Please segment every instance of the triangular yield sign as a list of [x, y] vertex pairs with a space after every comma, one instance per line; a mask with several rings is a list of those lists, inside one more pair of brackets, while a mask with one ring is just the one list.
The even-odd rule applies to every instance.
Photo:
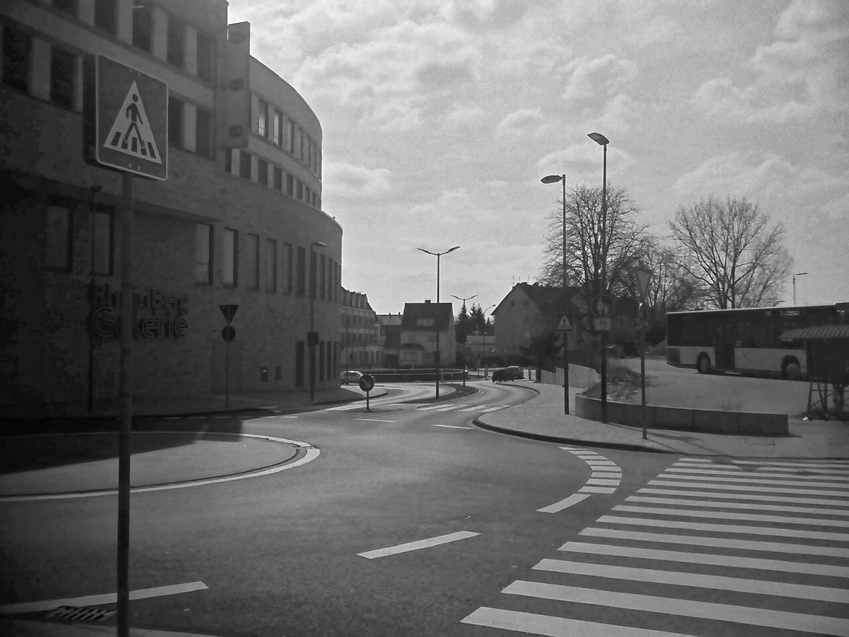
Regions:
[[231, 323], [239, 306], [235, 304], [225, 305], [221, 304], [219, 307], [228, 325]]
[[104, 143], [104, 147], [155, 163], [162, 164], [161, 158], [136, 83], [133, 82]]
[[653, 273], [648, 269], [641, 267], [635, 269], [641, 300], [645, 299], [649, 283]]
[[566, 315], [564, 315], [561, 320], [557, 328], [559, 330], [572, 330], [572, 327]]

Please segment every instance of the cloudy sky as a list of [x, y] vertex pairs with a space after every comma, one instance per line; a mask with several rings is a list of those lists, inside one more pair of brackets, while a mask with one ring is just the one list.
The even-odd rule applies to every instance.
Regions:
[[[367, 294], [376, 312], [402, 312], [404, 303], [436, 298], [436, 258], [415, 250], [443, 251], [458, 244], [462, 248], [441, 259], [441, 301], [474, 295], [483, 308], [499, 302], [517, 281], [534, 281], [540, 273], [548, 218], [559, 213], [560, 184], [541, 185], [543, 175], [567, 173], [568, 185], [602, 183], [602, 149], [586, 136], [596, 130], [609, 138], [608, 182], [625, 188], [654, 233], [665, 238], [674, 210], [708, 196], [744, 196], [785, 227], [796, 273], [798, 303], [849, 302], [849, 2], [816, 0], [535, 0], [230, 0], [230, 22], [249, 21], [252, 26], [252, 55], [277, 72], [305, 97], [323, 126], [323, 207], [343, 225], [343, 286]], [[788, 279], [783, 299], [792, 302], [792, 284]]]

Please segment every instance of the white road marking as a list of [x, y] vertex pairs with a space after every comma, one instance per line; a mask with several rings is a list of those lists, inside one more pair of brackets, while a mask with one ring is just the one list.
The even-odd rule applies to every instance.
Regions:
[[[792, 478], [799, 481], [823, 480], [840, 481], [847, 482], [847, 476], [843, 475], [826, 475], [822, 474], [810, 475], [800, 475], [776, 473], [748, 472], [742, 472], [738, 469], [733, 470], [715, 469], [696, 469], [669, 467], [662, 475], [674, 479], [683, 478], [685, 474], [686, 476], [699, 475], [711, 475], [709, 479], [713, 479], [712, 475], [735, 476], [742, 476], [760, 478]], [[698, 479], [689, 477], [685, 479]], [[777, 482], [783, 484], [786, 482]]]
[[585, 460], [586, 463], [592, 467], [598, 466], [619, 467], [614, 462], [607, 460]]
[[616, 505], [612, 510], [633, 513], [707, 518], [719, 520], [741, 520], [801, 525], [826, 526], [849, 528], [849, 520], [837, 520], [780, 516], [714, 511], [699, 511], [686, 509], [621, 505]]
[[717, 498], [744, 500], [751, 500], [775, 502], [781, 502], [805, 504], [809, 503], [818, 505], [846, 507], [849, 503], [845, 500], [838, 500], [814, 498], [807, 497], [803, 498], [788, 496], [775, 496], [763, 495], [760, 493], [751, 494], [721, 493], [706, 491], [691, 491], [668, 489], [641, 488], [637, 493], [645, 493], [661, 495], [675, 495], [690, 498], [694, 497]]
[[621, 479], [622, 475], [621, 471], [614, 472], [613, 470], [607, 471], [595, 470], [595, 468], [592, 472], [591, 477], [596, 478], [600, 478]]
[[632, 627], [598, 623], [523, 612], [481, 607], [460, 621], [463, 623], [549, 637], [573, 637], [577, 635], [584, 637], [692, 637], [692, 635]]
[[538, 512], [549, 513], [555, 513], [572, 506], [591, 496], [588, 494], [584, 494], [576, 493], [558, 502], [538, 510]]
[[849, 516], [849, 508], [843, 509], [829, 509], [814, 507], [804, 507], [761, 504], [746, 502], [718, 502], [702, 500], [694, 500], [690, 498], [665, 498], [634, 495], [629, 497], [625, 500], [653, 504], [666, 504], [680, 506], [695, 506], [707, 508], [730, 508], [752, 510], [763, 510], [824, 515], [836, 515]]
[[596, 521], [601, 523], [631, 525], [636, 526], [658, 526], [666, 528], [676, 528], [712, 532], [775, 536], [804, 538], [814, 540], [849, 542], [849, 534], [767, 527], [736, 525], [714, 524], [668, 520], [612, 516], [602, 516]]
[[594, 589], [549, 584], [518, 580], [501, 591], [505, 593], [567, 602], [642, 611], [768, 627], [775, 629], [844, 636], [849, 635], [849, 620], [781, 611], [672, 598], [607, 591]]
[[353, 420], [358, 421], [380, 422], [383, 423], [394, 423], [397, 421], [393, 420], [372, 419], [370, 418], [356, 418]]
[[845, 462], [837, 462], [829, 461], [815, 462], [811, 461], [799, 462], [763, 461], [757, 461], [735, 460], [733, 464], [765, 466], [769, 467], [776, 466], [798, 468], [808, 468], [812, 469], [831, 468], [849, 470], [849, 463]]
[[[117, 593], [108, 593], [98, 595], [45, 601], [17, 603], [0, 606], [0, 615], [7, 615], [48, 611], [61, 606], [72, 606], [79, 607], [103, 605], [117, 602]], [[136, 600], [191, 592], [200, 590], [204, 590], [208, 588], [202, 581], [129, 591], [129, 600]]]
[[586, 484], [589, 485], [610, 486], [614, 487], [620, 484], [620, 479], [601, 479], [593, 477], [587, 480]]
[[849, 578], [849, 567], [780, 560], [744, 557], [736, 555], [727, 555], [655, 549], [577, 542], [567, 542], [557, 550], [585, 554], [631, 558], [702, 564], [736, 568], [779, 571], [831, 577]]
[[845, 549], [825, 546], [804, 545], [775, 542], [730, 539], [701, 536], [653, 533], [589, 527], [579, 532], [579, 535], [641, 541], [657, 543], [684, 544], [690, 546], [696, 546], [737, 549], [749, 551], [759, 551], [806, 555], [816, 555], [849, 559], [849, 549]]
[[357, 555], [368, 559], [372, 559], [431, 547], [473, 537], [479, 535], [479, 533], [466, 531], [457, 532], [422, 540], [407, 543], [357, 554]]
[[488, 405], [485, 404], [483, 405], [475, 405], [468, 407], [466, 407], [459, 410], [462, 412], [469, 412], [484, 408]]
[[615, 493], [616, 489], [611, 487], [593, 486], [584, 486], [578, 491], [581, 492], [590, 493], [607, 494], [611, 494]]
[[630, 581], [695, 587], [774, 596], [840, 603], [849, 603], [849, 590], [807, 585], [692, 573], [579, 562], [567, 560], [544, 559], [532, 568], [547, 571]]
[[741, 491], [756, 491], [759, 493], [781, 493], [811, 495], [819, 495], [846, 498], [849, 494], [848, 492], [844, 492], [816, 489], [799, 489], [787, 487], [771, 487], [751, 485], [732, 485], [713, 483], [697, 483], [675, 482], [657, 479], [649, 481], [648, 485], [673, 487], [678, 488], [708, 488]]
[[[709, 477], [685, 474], [666, 475], [662, 474], [660, 479], [687, 480], [693, 481], [710, 480], [716, 482], [722, 482], [745, 483], [767, 485], [784, 485], [800, 487], [815, 487], [841, 489], [849, 489], [849, 483], [839, 484], [835, 484], [824, 482], [806, 482], [801, 479], [762, 479], [760, 475], [751, 477], [721, 476], [711, 476]], [[815, 479], [824, 479], [816, 475]]]
[[440, 409], [444, 408], [444, 404], [438, 404], [436, 405], [432, 405], [423, 407], [419, 407], [415, 410], [420, 411], [428, 411]]
[[[306, 443], [264, 435], [239, 433], [209, 432], [209, 435], [220, 436], [246, 437], [293, 445], [306, 450], [305, 455], [298, 460], [287, 464], [279, 464], [252, 472], [200, 480], [145, 487], [134, 487], [130, 489], [131, 493], [138, 493], [188, 488], [271, 475], [286, 470], [301, 466], [312, 461], [320, 455], [320, 450]], [[12, 496], [0, 496], [0, 502], [66, 499], [73, 499], [114, 495], [118, 493], [118, 489], [71, 493]], [[149, 433], [166, 434], [186, 434], [191, 432], [179, 431], [158, 431]]]
[[432, 426], [439, 427], [447, 428], [460, 429], [464, 429], [468, 430], [473, 429], [473, 427], [461, 426], [457, 426], [441, 424], [435, 424]]
[[505, 408], [504, 406], [495, 406], [482, 410], [481, 414], [482, 413], [488, 413]]
[[452, 405], [450, 406], [444, 407], [440, 409], [435, 410], [435, 412], [445, 412], [454, 410], [459, 408], [459, 405]]

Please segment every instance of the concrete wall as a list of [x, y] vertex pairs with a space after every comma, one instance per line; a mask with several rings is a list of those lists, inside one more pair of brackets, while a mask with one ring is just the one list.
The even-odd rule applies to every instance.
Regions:
[[[594, 369], [576, 365], [569, 365], [569, 385], [573, 387], [588, 388], [600, 380], [599, 374]], [[542, 370], [541, 382], [548, 384], [563, 385], [563, 367], [558, 367], [554, 373]]]
[[[787, 414], [746, 413], [710, 410], [677, 408], [647, 405], [645, 409], [646, 427], [654, 429], [667, 429], [719, 434], [742, 435], [782, 436], [789, 434]], [[607, 422], [642, 427], [642, 405], [607, 401]], [[582, 418], [601, 421], [601, 400], [581, 395], [577, 395], [575, 402], [575, 413]]]

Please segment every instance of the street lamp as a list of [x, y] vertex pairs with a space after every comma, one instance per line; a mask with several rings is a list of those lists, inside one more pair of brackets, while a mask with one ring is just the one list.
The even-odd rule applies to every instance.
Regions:
[[[549, 175], [541, 179], [541, 182], [546, 184], [562, 182], [562, 281], [564, 304], [565, 309], [567, 294], [566, 233], [566, 173], [562, 175]], [[568, 351], [568, 333], [564, 332], [563, 344], [564, 368], [564, 414], [569, 414]]]
[[[310, 396], [311, 402], [314, 401], [315, 367], [316, 363], [315, 358], [315, 349], [318, 342], [318, 333], [314, 331], [314, 302], [317, 290], [317, 285], [310, 285], [310, 330], [308, 336], [308, 343], [310, 351]], [[310, 249], [312, 254], [314, 247], [323, 248], [327, 247], [325, 243], [321, 242], [312, 242]], [[310, 277], [317, 282], [315, 272], [313, 272]], [[312, 257], [309, 262], [312, 264]]]
[[[465, 389], [466, 369], [466, 341], [467, 337], [466, 330], [466, 324], [463, 327], [463, 368], [463, 386]], [[463, 301], [462, 311], [463, 315], [467, 317], [466, 312], [466, 301], [477, 297], [477, 294], [470, 297], [459, 297], [455, 295], [450, 295], [454, 298]]]
[[[609, 141], [604, 135], [595, 132], [588, 135], [591, 139], [603, 147], [604, 151], [603, 160], [603, 180], [602, 203], [601, 244], [600, 256], [601, 264], [601, 289], [595, 292], [600, 295], [606, 291], [606, 210], [606, 164], [607, 148]], [[601, 384], [602, 422], [606, 424], [607, 418], [607, 398], [606, 375], [606, 349], [607, 331], [601, 331]]]
[[[439, 397], [440, 356], [439, 327], [437, 317], [435, 316], [434, 321], [436, 336], [436, 370], [435, 393], [435, 398]], [[416, 248], [420, 251], [437, 257], [437, 294], [436, 303], [439, 304], [440, 293], [440, 260], [441, 256], [452, 252], [460, 248], [460, 246], [455, 246], [446, 251], [437, 253], [421, 248]]]
[[796, 303], [796, 277], [799, 276], [803, 276], [809, 274], [806, 272], [801, 272], [799, 273], [794, 273], [793, 276], [793, 304], [795, 307]]

